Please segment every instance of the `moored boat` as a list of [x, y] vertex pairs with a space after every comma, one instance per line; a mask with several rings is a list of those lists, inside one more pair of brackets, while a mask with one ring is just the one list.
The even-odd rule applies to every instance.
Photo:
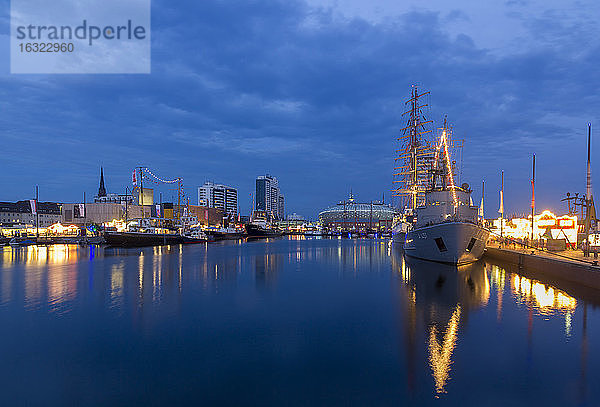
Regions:
[[134, 232], [128, 231], [124, 232], [106, 231], [104, 234], [104, 239], [109, 246], [134, 247], [151, 246], [164, 245], [179, 244], [184, 242], [183, 236], [173, 233]]
[[187, 244], [202, 243], [208, 242], [209, 240], [212, 241], [207, 235], [204, 231], [199, 228], [194, 228], [188, 232], [183, 235], [183, 243]]
[[37, 243], [36, 239], [34, 238], [27, 237], [23, 236], [24, 237], [14, 237], [10, 239], [9, 244], [14, 247], [20, 247], [25, 246], [36, 245]]
[[243, 229], [239, 229], [234, 227], [226, 227], [228, 228], [223, 228], [207, 229], [205, 232], [210, 239], [215, 240], [230, 240], [241, 239], [244, 235]]
[[404, 245], [405, 254], [412, 257], [444, 263], [461, 265], [477, 261], [482, 257], [490, 232], [478, 217], [478, 207], [472, 205], [471, 190], [468, 184], [464, 183], [459, 187], [454, 185], [454, 177], [452, 171], [452, 166], [448, 151], [448, 130], [445, 123], [437, 148], [432, 170], [431, 187], [426, 191], [424, 205], [416, 208], [416, 222], [407, 233]]
[[411, 208], [405, 208], [404, 213], [395, 217], [394, 217], [391, 230], [392, 240], [394, 243], [398, 243], [403, 244], [405, 240], [406, 235], [412, 224], [414, 217]]
[[268, 237], [275, 237], [282, 236], [283, 233], [273, 228], [269, 227], [265, 224], [255, 223], [251, 223], [244, 226], [247, 234], [249, 238]]

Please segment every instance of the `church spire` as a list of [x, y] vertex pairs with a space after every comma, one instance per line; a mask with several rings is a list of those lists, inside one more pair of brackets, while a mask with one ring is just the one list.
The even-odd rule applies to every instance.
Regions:
[[98, 197], [104, 197], [107, 195], [104, 183], [103, 169], [101, 166], [101, 172], [100, 183], [98, 193]]

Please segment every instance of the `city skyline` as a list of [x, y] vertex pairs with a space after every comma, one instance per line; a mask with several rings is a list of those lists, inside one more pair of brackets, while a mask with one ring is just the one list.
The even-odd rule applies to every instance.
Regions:
[[[37, 184], [45, 201], [78, 202], [84, 190], [90, 196], [96, 192], [98, 167], [105, 167], [108, 191], [114, 192], [128, 184], [132, 167], [146, 165], [164, 176], [184, 178], [188, 197], [207, 178], [238, 187], [240, 211], [249, 213], [256, 174], [274, 173], [286, 188], [286, 207], [309, 218], [354, 190], [364, 201], [390, 195], [396, 139], [405, 123], [401, 115], [413, 83], [430, 92], [428, 117], [438, 126], [446, 113], [457, 137], [465, 139], [463, 179], [471, 185], [478, 203], [482, 179], [486, 181], [486, 218], [497, 216], [500, 170], [505, 169], [505, 212], [526, 213], [530, 197], [530, 159], [536, 152], [538, 167], [536, 198], [538, 208], [567, 212], [560, 200], [568, 192], [585, 193], [585, 149], [587, 122], [596, 128], [600, 102], [592, 90], [600, 84], [595, 67], [598, 29], [592, 18], [599, 5], [587, 0], [575, 8], [557, 1], [508, 2], [483, 8], [467, 6], [467, 2], [430, 2], [428, 6], [377, 1], [370, 6], [354, 1], [241, 3], [234, 5], [213, 2], [183, 3], [175, 7], [163, 0], [153, 2], [152, 75], [8, 75], [8, 61], [2, 61], [3, 108], [0, 112], [0, 137], [12, 153], [1, 158], [4, 170], [0, 175], [3, 202], [28, 199]], [[597, 173], [600, 145], [592, 140], [592, 180]], [[185, 50], [198, 48], [198, 55]]]

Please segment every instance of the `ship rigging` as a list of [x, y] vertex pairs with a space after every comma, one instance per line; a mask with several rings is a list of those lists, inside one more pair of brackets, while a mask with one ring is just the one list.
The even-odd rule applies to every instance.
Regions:
[[400, 147], [396, 152], [393, 183], [395, 187], [392, 191], [392, 196], [400, 198], [399, 207], [413, 210], [424, 203], [425, 192], [429, 184], [430, 176], [429, 172], [434, 158], [435, 147], [430, 139], [426, 136], [432, 132], [428, 125], [432, 124], [433, 120], [426, 120], [422, 110], [429, 105], [421, 103], [421, 99], [430, 92], [419, 93], [417, 86], [413, 84], [411, 98], [404, 104], [410, 107], [402, 116], [408, 115], [407, 125], [401, 129], [402, 135], [396, 140], [400, 142]]

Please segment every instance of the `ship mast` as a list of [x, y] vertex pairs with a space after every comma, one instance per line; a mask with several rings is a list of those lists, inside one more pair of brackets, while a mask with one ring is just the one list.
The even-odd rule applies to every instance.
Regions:
[[[457, 143], [452, 138], [452, 129], [448, 126], [447, 117], [445, 117], [443, 127], [439, 129], [441, 133], [436, 147], [433, 164], [431, 170], [431, 181], [430, 188], [433, 190], [437, 188], [444, 190], [450, 190], [452, 194], [455, 212], [458, 206], [458, 198], [456, 192], [457, 187], [456, 182], [456, 162], [451, 159], [450, 151], [462, 150], [464, 142], [461, 140]], [[438, 177], [442, 184], [438, 186]]]
[[408, 115], [407, 126], [401, 129], [402, 135], [396, 140], [400, 142], [400, 149], [396, 150], [394, 181], [395, 188], [392, 192], [392, 196], [398, 196], [401, 200], [400, 205], [406, 208], [414, 209], [424, 203], [424, 196], [428, 185], [429, 171], [433, 157], [433, 146], [423, 136], [433, 131], [424, 126], [434, 122], [426, 119], [421, 110], [429, 105], [420, 103], [420, 99], [431, 92], [426, 92], [419, 94], [417, 86], [413, 84], [411, 98], [404, 104], [410, 107], [402, 116]]

